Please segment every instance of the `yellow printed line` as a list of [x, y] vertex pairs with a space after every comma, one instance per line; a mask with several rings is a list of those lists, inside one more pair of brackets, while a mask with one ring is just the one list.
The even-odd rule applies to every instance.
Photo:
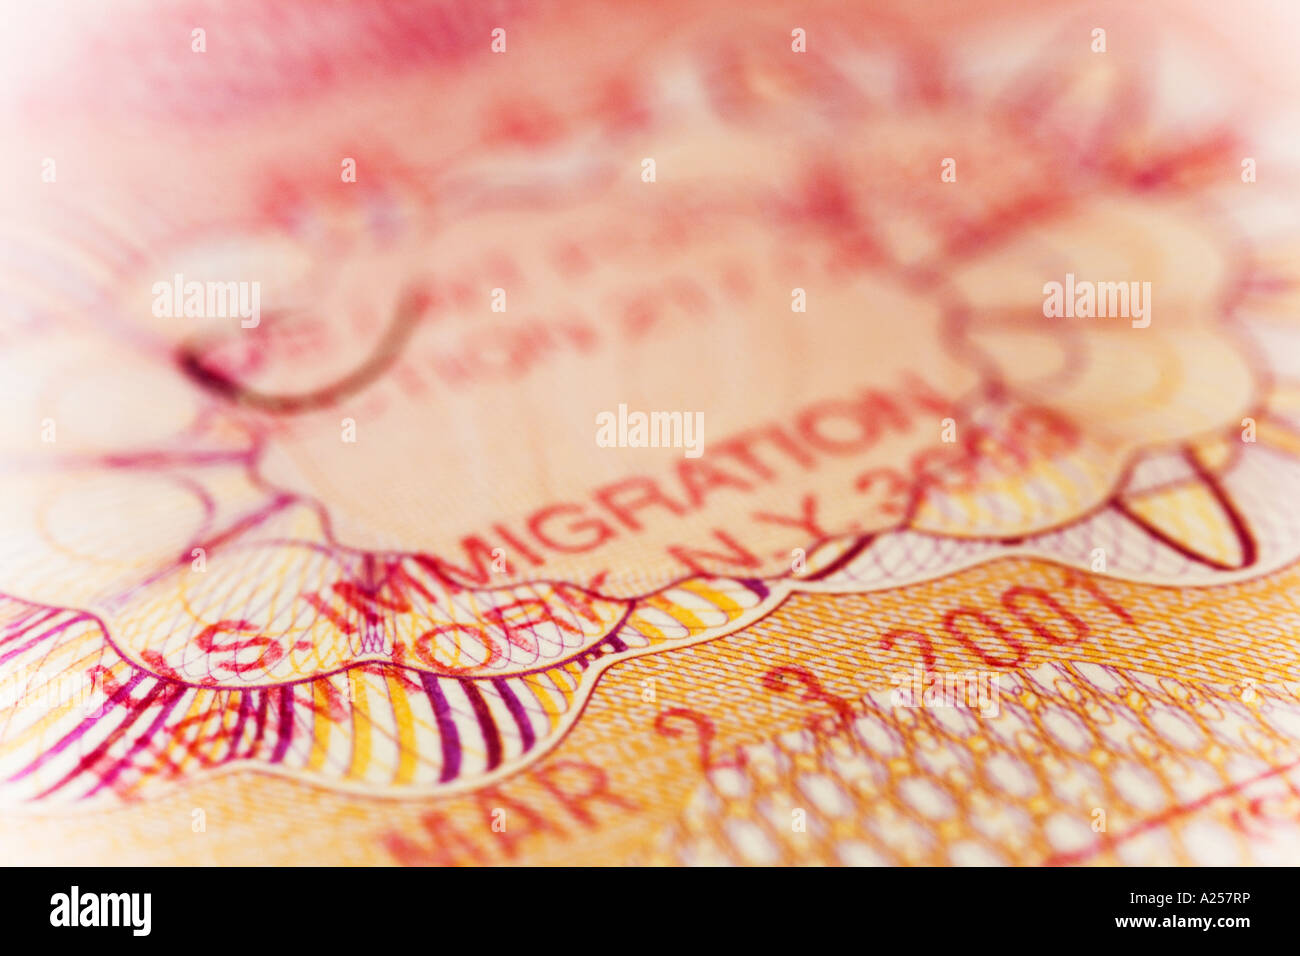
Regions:
[[[226, 718], [231, 712], [232, 693], [222, 690], [200, 690], [196, 691], [191, 713], [198, 711], [203, 693], [212, 694], [212, 704], [200, 722], [194, 740], [194, 745], [184, 747], [184, 758], [177, 768], [178, 774], [190, 760], [199, 758], [202, 744], [214, 717], [219, 728], [227, 731]], [[149, 771], [143, 772], [123, 793], [124, 797], [132, 795], [150, 782], [154, 770], [165, 762], [167, 753], [157, 753], [155, 762]], [[206, 755], [209, 759], [207, 765], [215, 762], [215, 754], [224, 742], [224, 733], [211, 734], [212, 739]], [[174, 748], [180, 743], [175, 738], [170, 742]], [[167, 732], [164, 726], [163, 733]]]
[[205, 755], [207, 765], [212, 765], [218, 762], [218, 752], [228, 748], [230, 731], [232, 731], [238, 715], [237, 700], [242, 691], [232, 690], [221, 690], [216, 692], [221, 705], [217, 713], [217, 725], [219, 732], [213, 734]]
[[700, 582], [688, 581], [681, 584], [681, 588], [697, 595], [724, 611], [731, 620], [743, 614], [745, 609], [728, 595], [719, 590], [707, 587]]
[[363, 778], [371, 760], [371, 739], [372, 727], [363, 674], [349, 670], [346, 674], [349, 684], [352, 707], [353, 746], [352, 757], [347, 773], [348, 778]]
[[692, 632], [705, 629], [707, 625], [688, 609], [675, 604], [662, 595], [656, 594], [647, 599], [645, 603], [665, 612], [671, 617], [684, 625]]
[[[206, 713], [200, 724], [190, 723], [198, 714], [202, 707], [209, 699], [214, 706], [217, 699], [214, 692], [205, 688], [199, 688], [196, 692], [188, 714], [182, 723], [186, 727], [195, 726], [195, 735], [198, 740], [206, 728], [208, 721], [211, 717], [211, 710]], [[177, 773], [183, 772], [191, 761], [197, 756], [196, 752], [197, 748], [183, 747], [179, 760], [176, 764]], [[168, 743], [173, 751], [178, 746], [179, 740], [173, 737]], [[166, 753], [160, 753], [158, 757], [159, 763], [166, 757]]]
[[[225, 744], [224, 749], [232, 756], [237, 750], [240, 744], [240, 740], [233, 737], [233, 732], [238, 723], [238, 716], [243, 704], [245, 691], [232, 689], [227, 698], [225, 712], [230, 718], [229, 723], [223, 722], [223, 729], [222, 740], [214, 741], [215, 745]], [[214, 763], [217, 759], [217, 750], [215, 746], [212, 756]], [[245, 731], [241, 729], [241, 738]]]
[[1257, 423], [1257, 440], [1274, 446], [1295, 456], [1300, 456], [1300, 436], [1271, 422], [1267, 419], [1263, 419]]
[[330, 716], [331, 703], [328, 692], [328, 678], [322, 678], [312, 682], [313, 692], [313, 743], [305, 768], [310, 771], [318, 771], [323, 766], [327, 751], [332, 727]]
[[654, 641], [664, 641], [669, 640], [659, 628], [648, 620], [641, 612], [640, 605], [629, 618], [628, 625], [634, 629], [649, 636]]
[[[29, 727], [20, 734], [5, 741], [5, 750], [10, 751], [18, 749], [31, 738], [45, 732], [53, 724], [61, 719], [65, 719], [74, 708], [54, 708], [46, 716]], [[123, 671], [129, 672], [132, 668], [122, 660], [112, 668], [108, 669], [108, 673], [115, 678], [119, 677]], [[86, 660], [101, 653], [101, 646], [81, 661]]]
[[396, 785], [409, 784], [414, 778], [416, 763], [416, 746], [412, 713], [408, 698], [399, 678], [391, 674], [386, 674], [385, 678], [388, 684], [390, 700], [398, 736], [397, 746], [399, 757], [399, 763], [392, 782]]
[[550, 690], [543, 686], [538, 678], [534, 676], [523, 677], [523, 681], [529, 688], [550, 720], [550, 727], [554, 727], [558, 717], [568, 710], [568, 700], [563, 698], [557, 703]]
[[557, 670], [563, 673], [572, 680], [569, 688], [560, 688], [566, 693], [571, 690], [576, 690], [580, 683], [585, 672], [583, 668], [576, 661], [571, 661]]
[[[60, 674], [79, 669], [88, 669], [91, 659], [100, 656], [103, 651], [103, 645], [97, 642], [95, 646], [79, 660], [73, 661], [61, 667]], [[24, 704], [22, 695], [15, 695], [14, 704], [5, 707], [0, 707], [0, 715], [20, 709]]]

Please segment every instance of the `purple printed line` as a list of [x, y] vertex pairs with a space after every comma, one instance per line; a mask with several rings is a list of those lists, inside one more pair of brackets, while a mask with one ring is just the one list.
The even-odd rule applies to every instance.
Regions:
[[535, 743], [536, 735], [526, 712], [520, 701], [504, 678], [493, 678], [492, 683], [505, 703], [517, 726], [522, 738], [523, 752], [529, 751]]
[[111, 732], [104, 741], [89, 754], [81, 758], [75, 767], [58, 782], [36, 795], [35, 799], [43, 799], [61, 788], [81, 774], [92, 768], [119, 739], [124, 736], [139, 717], [151, 706], [153, 702], [164, 689], [166, 685], [159, 681], [153, 688], [120, 725]]
[[114, 707], [125, 698], [129, 698], [130, 692], [138, 685], [145, 675], [143, 671], [137, 671], [134, 676], [107, 701], [103, 713], [98, 717], [89, 716], [82, 719], [76, 728], [59, 741], [55, 746], [41, 754], [34, 762], [18, 773], [7, 779], [11, 782], [19, 780], [37, 769], [79, 739]]
[[266, 690], [254, 692], [260, 694], [260, 700], [256, 720], [256, 727], [254, 736], [245, 755], [246, 758], [252, 758], [256, 753], [264, 735], [269, 704], [270, 692]]
[[291, 740], [293, 728], [293, 686], [286, 686], [281, 688], [279, 696], [279, 713], [278, 738], [276, 746], [271, 758], [271, 763], [278, 763], [282, 761], [288, 749]]
[[250, 710], [249, 701], [252, 692], [241, 692], [239, 712], [236, 724], [232, 732], [229, 750], [222, 762], [226, 762], [234, 758], [245, 726], [248, 719]]
[[423, 687], [431, 703], [440, 734], [443, 760], [440, 782], [447, 782], [458, 776], [461, 762], [461, 748], [457, 728], [451, 715], [451, 709], [438, 683], [438, 679], [429, 673], [421, 671], [420, 675]]
[[20, 637], [24, 634], [58, 616], [62, 611], [58, 609], [42, 609], [30, 611], [17, 621], [5, 626], [4, 631], [10, 631], [34, 616], [39, 617], [37, 621], [19, 628], [9, 635], [0, 640], [0, 645], [7, 643]]
[[486, 771], [494, 770], [500, 763], [502, 755], [502, 743], [499, 731], [493, 719], [489, 708], [473, 681], [461, 677], [459, 682], [469, 701], [476, 717], [486, 745]]
[[0, 657], [0, 664], [4, 664], [11, 659], [20, 655], [43, 640], [56, 636], [74, 624], [88, 619], [82, 616], [75, 616], [57, 627], [38, 635], [30, 641]]
[[[131, 763], [133, 756], [144, 748], [182, 698], [189, 695], [178, 688], [171, 688], [171, 698], [146, 730], [137, 739], [129, 750], [99, 782], [83, 798], [88, 798], [93, 796], [106, 786], [110, 786]], [[159, 683], [159, 691], [165, 686]]]

